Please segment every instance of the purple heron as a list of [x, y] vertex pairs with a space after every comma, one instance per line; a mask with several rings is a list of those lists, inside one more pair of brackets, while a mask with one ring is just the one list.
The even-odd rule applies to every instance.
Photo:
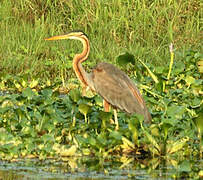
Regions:
[[[151, 116], [141, 95], [138, 89], [132, 80], [122, 71], [113, 65], [105, 62], [100, 63], [93, 69], [91, 73], [86, 72], [81, 63], [88, 59], [90, 50], [90, 46], [88, 38], [83, 32], [79, 31], [75, 31], [64, 35], [55, 36], [44, 39], [47, 40], [72, 39], [78, 40], [82, 42], [83, 46], [83, 50], [81, 54], [76, 54], [73, 59], [73, 68], [79, 80], [84, 87], [88, 87], [92, 90], [98, 93], [103, 99], [104, 110], [108, 112], [111, 104], [112, 107], [117, 108], [130, 114], [135, 113], [140, 114], [144, 116], [144, 121], [147, 123], [151, 122]], [[116, 115], [115, 120], [116, 126], [118, 129], [118, 121]]]

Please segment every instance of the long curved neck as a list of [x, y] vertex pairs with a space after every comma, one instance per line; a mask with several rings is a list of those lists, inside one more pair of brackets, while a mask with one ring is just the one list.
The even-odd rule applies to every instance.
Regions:
[[89, 41], [88, 41], [87, 37], [84, 37], [79, 40], [82, 42], [83, 46], [83, 50], [81, 54], [76, 54], [74, 58], [73, 59], [73, 68], [77, 76], [80, 81], [84, 86], [88, 86], [88, 80], [89, 74], [86, 72], [81, 63], [87, 59], [89, 55], [90, 49]]

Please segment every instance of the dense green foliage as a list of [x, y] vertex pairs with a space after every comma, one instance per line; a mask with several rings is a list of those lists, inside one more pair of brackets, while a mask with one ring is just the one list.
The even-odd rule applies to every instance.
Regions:
[[[202, 75], [196, 64], [202, 60], [200, 32], [200, 8], [199, 1], [169, 1], [165, 0], [147, 1], [122, 1], [118, 0], [108, 1], [79, 1], [75, 0], [67, 1], [60, 0], [56, 1], [10, 1], [3, 0], [0, 5], [0, 29], [3, 35], [0, 39], [0, 150], [0, 159], [7, 160], [18, 158], [36, 158], [45, 159], [49, 157], [61, 159], [68, 156], [82, 156], [86, 155], [107, 158], [118, 155], [119, 168], [124, 168], [133, 162], [131, 155], [152, 158], [148, 163], [143, 163], [141, 168], [152, 169], [160, 168], [160, 156], [168, 164], [178, 169], [181, 177], [198, 177], [202, 176], [201, 164], [197, 167], [188, 160], [192, 157], [198, 159], [202, 157], [203, 114], [202, 95]], [[118, 113], [120, 129], [116, 131], [113, 123], [114, 117], [112, 112], [107, 113], [103, 111], [102, 100], [99, 96], [88, 91], [85, 96], [81, 96], [80, 86], [72, 69], [72, 59], [75, 53], [81, 51], [81, 45], [76, 42], [65, 41], [55, 42], [45, 42], [43, 38], [53, 35], [63, 34], [75, 29], [81, 29], [88, 34], [92, 46], [87, 69], [101, 61], [105, 61], [116, 64], [130, 76], [136, 82], [145, 99], [153, 118], [151, 125], [145, 125], [139, 115], [128, 116], [122, 112]], [[173, 43], [174, 49], [169, 50], [169, 43]], [[77, 168], [74, 165], [71, 169]]]
[[[159, 157], [163, 157], [167, 165], [171, 165], [178, 169], [178, 176], [198, 177], [201, 176], [201, 163], [198, 168], [188, 159], [192, 157], [199, 159], [202, 155], [202, 99], [200, 96], [202, 92], [202, 81], [195, 65], [201, 54], [190, 52], [187, 57], [189, 67], [186, 68], [184, 64], [176, 63], [178, 69], [174, 67], [171, 74], [171, 79], [165, 84], [165, 88], [163, 93], [163, 85], [166, 80], [164, 79], [167, 69], [160, 67], [156, 67], [156, 75], [162, 74], [163, 77], [158, 77], [159, 83], [154, 83], [153, 79], [148, 77], [145, 80], [146, 85], [140, 85], [145, 91], [147, 96], [145, 98], [153, 116], [153, 123], [149, 126], [142, 124], [142, 118], [136, 115], [129, 117], [124, 113], [118, 113], [120, 128], [117, 132], [115, 129], [115, 125], [111, 123], [113, 116], [112, 112], [108, 113], [102, 111], [102, 102], [101, 98], [93, 94], [88, 94], [82, 98], [78, 89], [73, 89], [69, 91], [68, 95], [59, 95], [58, 90], [54, 91], [48, 86], [36, 92], [37, 82], [27, 83], [21, 79], [13, 81], [12, 76], [1, 83], [8, 84], [13, 89], [17, 89], [23, 93], [3, 94], [0, 97], [0, 102], [1, 106], [0, 111], [0, 155], [1, 159], [10, 160], [14, 158], [25, 157], [45, 159], [49, 157], [56, 158], [63, 160], [66, 156], [82, 156], [86, 155], [100, 157], [107, 159], [113, 155], [119, 157], [117, 160], [122, 168], [126, 168], [126, 165], [131, 166], [134, 158], [130, 155], [145, 157], [154, 157], [148, 164], [144, 163], [143, 168], [155, 169], [162, 166]], [[150, 83], [154, 88], [147, 87]], [[70, 167], [74, 170], [78, 166]], [[98, 166], [98, 170], [102, 167]], [[173, 175], [177, 176], [177, 172]]]
[[[115, 57], [119, 54], [126, 51], [130, 52], [137, 58], [139, 57], [153, 65], [166, 65], [169, 58], [168, 45], [172, 42], [178, 52], [185, 55], [185, 50], [192, 47], [196, 50], [200, 50], [201, 44], [200, 31], [201, 33], [200, 18], [200, 1], [196, 0], [190, 1], [171, 1], [167, 0], [145, 1], [134, 1], [130, 0], [124, 1], [117, 0], [109, 1], [80, 1], [76, 0], [66, 1], [62, 0], [56, 1], [46, 1], [42, 0], [34, 1], [29, 0], [25, 1], [9, 0], [2, 0], [0, 6], [0, 31], [2, 35], [0, 39], [0, 64], [1, 74], [10, 74], [27, 75], [28, 80], [40, 77], [43, 82], [49, 79], [54, 81], [59, 78], [63, 64], [70, 63], [66, 67], [66, 80], [72, 76], [71, 65], [72, 54], [81, 50], [81, 46], [76, 42], [72, 42], [63, 41], [52, 44], [45, 42], [43, 38], [53, 35], [63, 34], [76, 29], [80, 29], [87, 33], [91, 42], [91, 49], [89, 65], [94, 65], [100, 61], [106, 61], [115, 63]], [[179, 56], [175, 59], [183, 61]]]

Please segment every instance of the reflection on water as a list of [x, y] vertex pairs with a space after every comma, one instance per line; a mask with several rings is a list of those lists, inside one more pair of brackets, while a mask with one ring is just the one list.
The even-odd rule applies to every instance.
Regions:
[[[71, 157], [59, 161], [51, 159], [51, 160], [42, 161], [35, 159], [19, 160], [15, 162], [10, 162], [0, 161], [0, 180], [8, 180], [39, 179], [47, 179], [51, 180], [62, 179], [120, 179], [126, 179], [130, 178], [137, 179], [173, 179], [178, 177], [182, 177], [186, 178], [190, 176], [188, 171], [193, 169], [183, 169], [183, 172], [178, 166], [174, 166], [167, 160], [164, 161], [156, 158], [152, 159], [138, 160], [133, 157], [116, 157], [109, 159], [98, 158], [82, 157]], [[197, 169], [203, 166], [203, 160], [195, 162], [196, 161], [190, 160], [191, 166]], [[174, 163], [174, 160], [170, 162]]]

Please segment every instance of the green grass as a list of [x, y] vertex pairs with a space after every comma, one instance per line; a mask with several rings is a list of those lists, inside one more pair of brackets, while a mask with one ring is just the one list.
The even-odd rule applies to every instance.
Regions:
[[[43, 81], [49, 79], [53, 82], [60, 78], [61, 66], [56, 66], [56, 64], [60, 64], [62, 59], [64, 61], [70, 61], [72, 58], [71, 54], [81, 51], [81, 45], [77, 42], [60, 41], [55, 43], [45, 42], [43, 38], [53, 35], [63, 34], [76, 29], [82, 30], [88, 34], [91, 42], [91, 52], [88, 64], [93, 65], [101, 61], [106, 61], [115, 64], [115, 60], [117, 55], [127, 51], [151, 65], [165, 65], [169, 63], [169, 52], [168, 47], [171, 42], [173, 43], [177, 52], [184, 54], [187, 49], [192, 48], [199, 51], [201, 50], [201, 42], [200, 33], [201, 29], [200, 22], [200, 3], [198, 0], [190, 1], [173, 1], [157, 0], [152, 2], [148, 1], [134, 1], [130, 0], [124, 1], [117, 0], [111, 1], [65, 1], [61, 0], [57, 1], [45, 1], [41, 0], [37, 1], [20, 1], [2, 0], [0, 7], [0, 31], [2, 35], [0, 39], [0, 62], [1, 75], [10, 74], [27, 76], [28, 80], [39, 77]], [[76, 76], [71, 72], [67, 73], [66, 79]], [[182, 60], [177, 53], [176, 60]]]
[[[143, 0], [134, 1], [130, 0], [96, 1], [63, 0], [47, 1], [42, 0], [32, 1], [2, 0], [0, 6], [0, 135], [0, 160], [12, 160], [18, 158], [30, 158], [35, 157], [40, 159], [53, 158], [60, 160], [69, 156], [82, 156], [87, 155], [109, 159], [113, 156], [119, 157], [118, 162], [122, 162], [121, 169], [130, 163], [127, 159], [135, 158], [137, 154], [148, 155], [151, 160], [142, 167], [149, 171], [163, 167], [159, 158], [164, 159], [169, 166], [179, 170], [183, 177], [202, 177], [201, 163], [197, 168], [195, 163], [189, 162], [190, 158], [198, 159], [203, 157], [202, 140], [203, 131], [202, 118], [202, 75], [198, 70], [197, 63], [202, 57], [202, 42], [200, 33], [202, 29], [200, 21], [200, 2], [196, 0], [190, 1], [158, 0], [152, 1]], [[115, 64], [124, 70], [131, 78], [136, 80], [153, 118], [152, 124], [148, 126], [139, 122], [137, 116], [128, 117], [122, 111], [118, 114], [120, 129], [115, 132], [115, 125], [108, 122], [113, 116], [113, 112], [103, 113], [102, 100], [98, 95], [92, 94], [82, 97], [78, 87], [79, 83], [72, 69], [72, 59], [75, 53], [80, 52], [82, 47], [79, 42], [69, 41], [46, 42], [44, 38], [54, 35], [64, 34], [77, 29], [83, 30], [89, 37], [91, 45], [90, 57], [86, 63], [88, 71], [98, 62], [105, 61]], [[174, 57], [169, 50], [169, 46], [172, 42], [174, 47]], [[59, 94], [58, 90], [68, 92], [64, 97]]]

